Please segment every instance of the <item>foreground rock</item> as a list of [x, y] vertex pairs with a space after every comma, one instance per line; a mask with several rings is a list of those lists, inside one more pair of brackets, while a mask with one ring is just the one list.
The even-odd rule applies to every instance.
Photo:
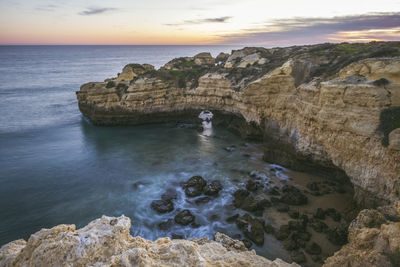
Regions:
[[187, 240], [172, 240], [168, 238], [161, 238], [153, 242], [139, 237], [130, 236], [130, 219], [124, 216], [118, 218], [103, 216], [102, 218], [93, 221], [77, 231], [75, 225], [59, 225], [50, 229], [44, 229], [32, 235], [27, 242], [21, 239], [8, 243], [0, 248], [0, 266], [138, 266], [255, 266], [270, 266], [276, 267], [299, 266], [295, 264], [289, 264], [279, 259], [272, 261], [256, 255], [254, 251], [247, 251], [242, 242], [232, 239], [225, 235], [219, 233], [215, 234], [215, 242], [207, 238]]
[[400, 222], [387, 222], [382, 214], [375, 210], [363, 210], [351, 224], [349, 228], [349, 243], [345, 245], [331, 257], [327, 259], [324, 265], [325, 267], [342, 266], [369, 266], [374, 267], [399, 266], [400, 262]]

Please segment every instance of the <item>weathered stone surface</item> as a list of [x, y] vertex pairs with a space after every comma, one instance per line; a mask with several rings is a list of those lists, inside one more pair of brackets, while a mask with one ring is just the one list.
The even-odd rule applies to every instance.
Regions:
[[379, 224], [384, 221], [385, 221], [379, 212], [370, 210], [363, 210], [349, 227], [349, 243], [344, 246], [332, 256], [326, 260], [324, 266], [371, 266], [375, 267], [382, 266], [397, 266], [400, 254], [400, 222], [389, 222], [386, 224]]
[[219, 233], [215, 234], [215, 242], [207, 238], [187, 240], [161, 238], [153, 242], [139, 237], [130, 236], [130, 219], [124, 216], [116, 218], [104, 216], [102, 218], [93, 221], [83, 228], [76, 230], [75, 225], [59, 225], [50, 229], [44, 229], [32, 235], [27, 242], [23, 240], [17, 240], [0, 247], [0, 266], [6, 267], [17, 266], [178, 266], [263, 266], [280, 267], [299, 266], [295, 264], [289, 264], [279, 259], [272, 261], [256, 255], [254, 251], [247, 251], [241, 241], [234, 240], [225, 235]]
[[400, 128], [398, 128], [394, 130], [389, 134], [389, 148], [395, 150], [400, 151]]
[[204, 53], [200, 53], [194, 56], [194, 63], [198, 65], [213, 65], [215, 63], [215, 59], [211, 56], [211, 54], [207, 52], [202, 52]]

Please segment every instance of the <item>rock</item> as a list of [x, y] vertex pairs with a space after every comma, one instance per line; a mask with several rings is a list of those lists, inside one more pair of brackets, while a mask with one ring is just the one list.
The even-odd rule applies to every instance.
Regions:
[[233, 197], [234, 195], [234, 206], [238, 208], [239, 207], [241, 207], [244, 201], [249, 195], [250, 194], [249, 191], [243, 189], [239, 189], [235, 191]]
[[212, 181], [212, 182], [205, 186], [204, 189], [204, 194], [207, 195], [215, 196], [218, 195], [219, 191], [221, 191], [223, 187], [222, 188], [222, 184], [218, 181]]
[[175, 233], [172, 233], [171, 236], [171, 238], [176, 240], [177, 239], [184, 239], [184, 235]]
[[270, 224], [265, 224], [264, 222], [264, 231], [269, 234], [274, 234], [275, 232], [275, 231], [274, 227]]
[[151, 204], [151, 208], [158, 212], [159, 213], [164, 213], [171, 212], [174, 208], [173, 202], [170, 200], [153, 200]]
[[260, 246], [263, 245], [264, 241], [264, 235], [263, 224], [257, 219], [252, 218], [249, 214], [245, 214], [237, 219], [236, 222], [237, 226], [239, 227], [246, 237], [253, 241], [256, 245]]
[[174, 220], [173, 219], [169, 219], [166, 221], [162, 222], [158, 224], [158, 228], [162, 230], [167, 230], [173, 227], [174, 223]]
[[276, 196], [280, 195], [279, 189], [275, 186], [273, 187], [267, 191], [267, 194]]
[[250, 191], [256, 191], [258, 188], [258, 184], [254, 182], [254, 181], [250, 179], [250, 180], [247, 181], [246, 185], [246, 189]]
[[282, 189], [282, 195], [280, 199], [280, 201], [286, 204], [293, 205], [302, 205], [307, 204], [308, 200], [307, 198], [300, 190], [293, 186], [289, 185], [285, 185]]
[[370, 228], [380, 228], [382, 224], [386, 223], [387, 221], [382, 213], [376, 210], [370, 209], [365, 209], [361, 211], [360, 212], [355, 219], [351, 222], [349, 227], [348, 230], [349, 232], [353, 232], [359, 229], [361, 229], [365, 227]]
[[305, 227], [305, 226], [301, 220], [290, 220], [288, 223], [289, 228], [291, 231], [295, 231], [304, 232], [306, 230]]
[[342, 216], [341, 215], [336, 209], [332, 208], [328, 208], [326, 211], [326, 215], [331, 217], [334, 221], [338, 222], [340, 221]]
[[199, 197], [201, 198], [197, 198], [195, 201], [196, 204], [199, 205], [207, 203], [211, 201], [212, 199], [209, 197]]
[[297, 263], [302, 263], [306, 262], [306, 258], [303, 252], [296, 250], [297, 251], [293, 251], [290, 253], [291, 259]]
[[154, 66], [153, 66], [149, 64], [130, 64], [126, 65], [116, 79], [116, 81], [129, 81], [138, 76], [147, 72], [148, 71], [154, 70]]
[[[286, 263], [279, 259], [272, 261], [257, 255], [252, 251], [247, 251], [241, 241], [234, 240], [220, 233], [215, 234], [215, 242], [207, 238], [186, 240], [178, 239], [172, 240], [168, 237], [160, 238], [155, 241], [146, 240], [140, 237], [134, 237], [130, 235], [130, 219], [124, 216], [118, 218], [103, 216], [102, 218], [93, 221], [83, 228], [76, 230], [75, 225], [59, 225], [50, 229], [44, 229], [32, 235], [27, 242], [21, 239], [6, 244], [0, 248], [0, 266], [129, 266], [182, 266], [182, 262], [190, 266], [197, 266], [199, 262], [205, 262], [207, 266], [247, 266], [251, 267], [268, 266], [295, 267], [296, 265]], [[110, 221], [117, 219], [116, 223], [112, 225]]]
[[243, 239], [241, 240], [247, 249], [249, 249], [252, 245], [251, 241], [250, 241], [247, 239]]
[[215, 60], [211, 55], [211, 54], [207, 52], [202, 52], [204, 53], [200, 53], [194, 56], [194, 63], [198, 65], [214, 65], [215, 61]]
[[310, 227], [315, 231], [319, 233], [325, 232], [328, 228], [328, 225], [323, 222], [316, 219], [313, 219], [309, 224]]
[[306, 250], [307, 253], [313, 255], [317, 255], [321, 254], [322, 250], [320, 246], [317, 243], [313, 242], [311, 244], [307, 245], [305, 250]]
[[319, 220], [323, 220], [325, 219], [325, 215], [326, 215], [324, 210], [320, 208], [318, 208], [314, 214], [314, 218], [321, 219]]
[[206, 185], [206, 181], [200, 176], [193, 176], [186, 182], [184, 186], [185, 190], [185, 194], [189, 197], [193, 197], [201, 195], [203, 193], [203, 189]]
[[161, 199], [165, 201], [171, 201], [177, 199], [177, 193], [175, 189], [169, 188], [171, 189], [167, 189], [166, 192], [161, 195]]
[[400, 128], [398, 128], [390, 132], [389, 137], [389, 147], [390, 149], [400, 151]]
[[276, 206], [277, 211], [282, 212], [288, 212], [290, 208], [289, 207], [288, 205], [282, 204], [281, 203]]
[[275, 233], [275, 237], [279, 240], [283, 240], [290, 236], [290, 230], [288, 225], [282, 225], [279, 230]]
[[222, 53], [219, 53], [215, 60], [217, 62], [225, 62], [228, 58], [230, 55], [226, 53], [220, 52]]
[[195, 216], [188, 210], [183, 210], [176, 215], [174, 219], [176, 223], [180, 224], [185, 226], [195, 221]]
[[236, 220], [240, 215], [238, 214], [234, 214], [236, 215], [231, 216], [226, 219], [226, 222], [231, 223], [235, 222]]
[[288, 212], [289, 216], [293, 219], [297, 219], [299, 216], [299, 212], [298, 211], [294, 211], [292, 210]]
[[327, 232], [327, 237], [330, 242], [335, 245], [341, 246], [347, 243], [348, 239], [347, 238], [348, 232], [346, 228], [342, 227], [335, 227], [332, 229], [328, 229]]
[[283, 241], [283, 246], [286, 250], [290, 251], [298, 249], [298, 245], [296, 241], [290, 238], [287, 239]]

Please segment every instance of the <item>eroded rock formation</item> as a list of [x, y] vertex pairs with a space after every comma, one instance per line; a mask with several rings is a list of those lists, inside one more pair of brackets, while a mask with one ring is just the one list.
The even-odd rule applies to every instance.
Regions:
[[59, 225], [50, 229], [44, 229], [32, 235], [27, 242], [21, 239], [5, 244], [0, 250], [0, 266], [104, 266], [180, 266], [262, 266], [281, 267], [298, 266], [297, 264], [289, 264], [279, 259], [272, 261], [256, 255], [255, 251], [248, 251], [242, 242], [234, 240], [223, 234], [217, 233], [213, 242], [207, 238], [187, 240], [172, 240], [168, 238], [160, 238], [153, 242], [139, 237], [130, 236], [130, 219], [122, 215], [118, 218], [105, 216], [92, 222], [77, 231], [75, 225]]

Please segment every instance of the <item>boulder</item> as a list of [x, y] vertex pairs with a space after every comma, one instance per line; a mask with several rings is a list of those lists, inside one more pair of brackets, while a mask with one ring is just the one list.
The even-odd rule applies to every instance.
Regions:
[[203, 193], [203, 189], [206, 185], [206, 181], [200, 176], [193, 176], [186, 182], [184, 186], [185, 190], [185, 194], [189, 197], [193, 197], [201, 195]]
[[291, 185], [285, 185], [282, 189], [282, 195], [280, 199], [281, 202], [291, 205], [302, 205], [307, 204], [308, 200], [307, 196], [304, 195], [300, 190], [295, 187]]
[[215, 196], [219, 194], [219, 193], [222, 189], [223, 188], [221, 183], [218, 181], [212, 181], [211, 183], [207, 184], [204, 188], [204, 194], [206, 195]]
[[188, 210], [183, 210], [176, 215], [174, 219], [176, 223], [180, 224], [185, 226], [195, 221], [195, 216]]
[[170, 212], [174, 209], [174, 205], [172, 201], [170, 200], [153, 200], [151, 204], [151, 208], [158, 212], [159, 213], [165, 213]]
[[257, 219], [252, 218], [249, 214], [245, 214], [237, 219], [236, 222], [237, 226], [239, 227], [246, 237], [253, 241], [255, 244], [260, 246], [264, 244], [264, 233], [263, 226], [262, 222]]
[[207, 52], [202, 52], [204, 53], [200, 53], [194, 56], [194, 63], [197, 65], [213, 65], [215, 64], [215, 60], [211, 55], [211, 54]]

